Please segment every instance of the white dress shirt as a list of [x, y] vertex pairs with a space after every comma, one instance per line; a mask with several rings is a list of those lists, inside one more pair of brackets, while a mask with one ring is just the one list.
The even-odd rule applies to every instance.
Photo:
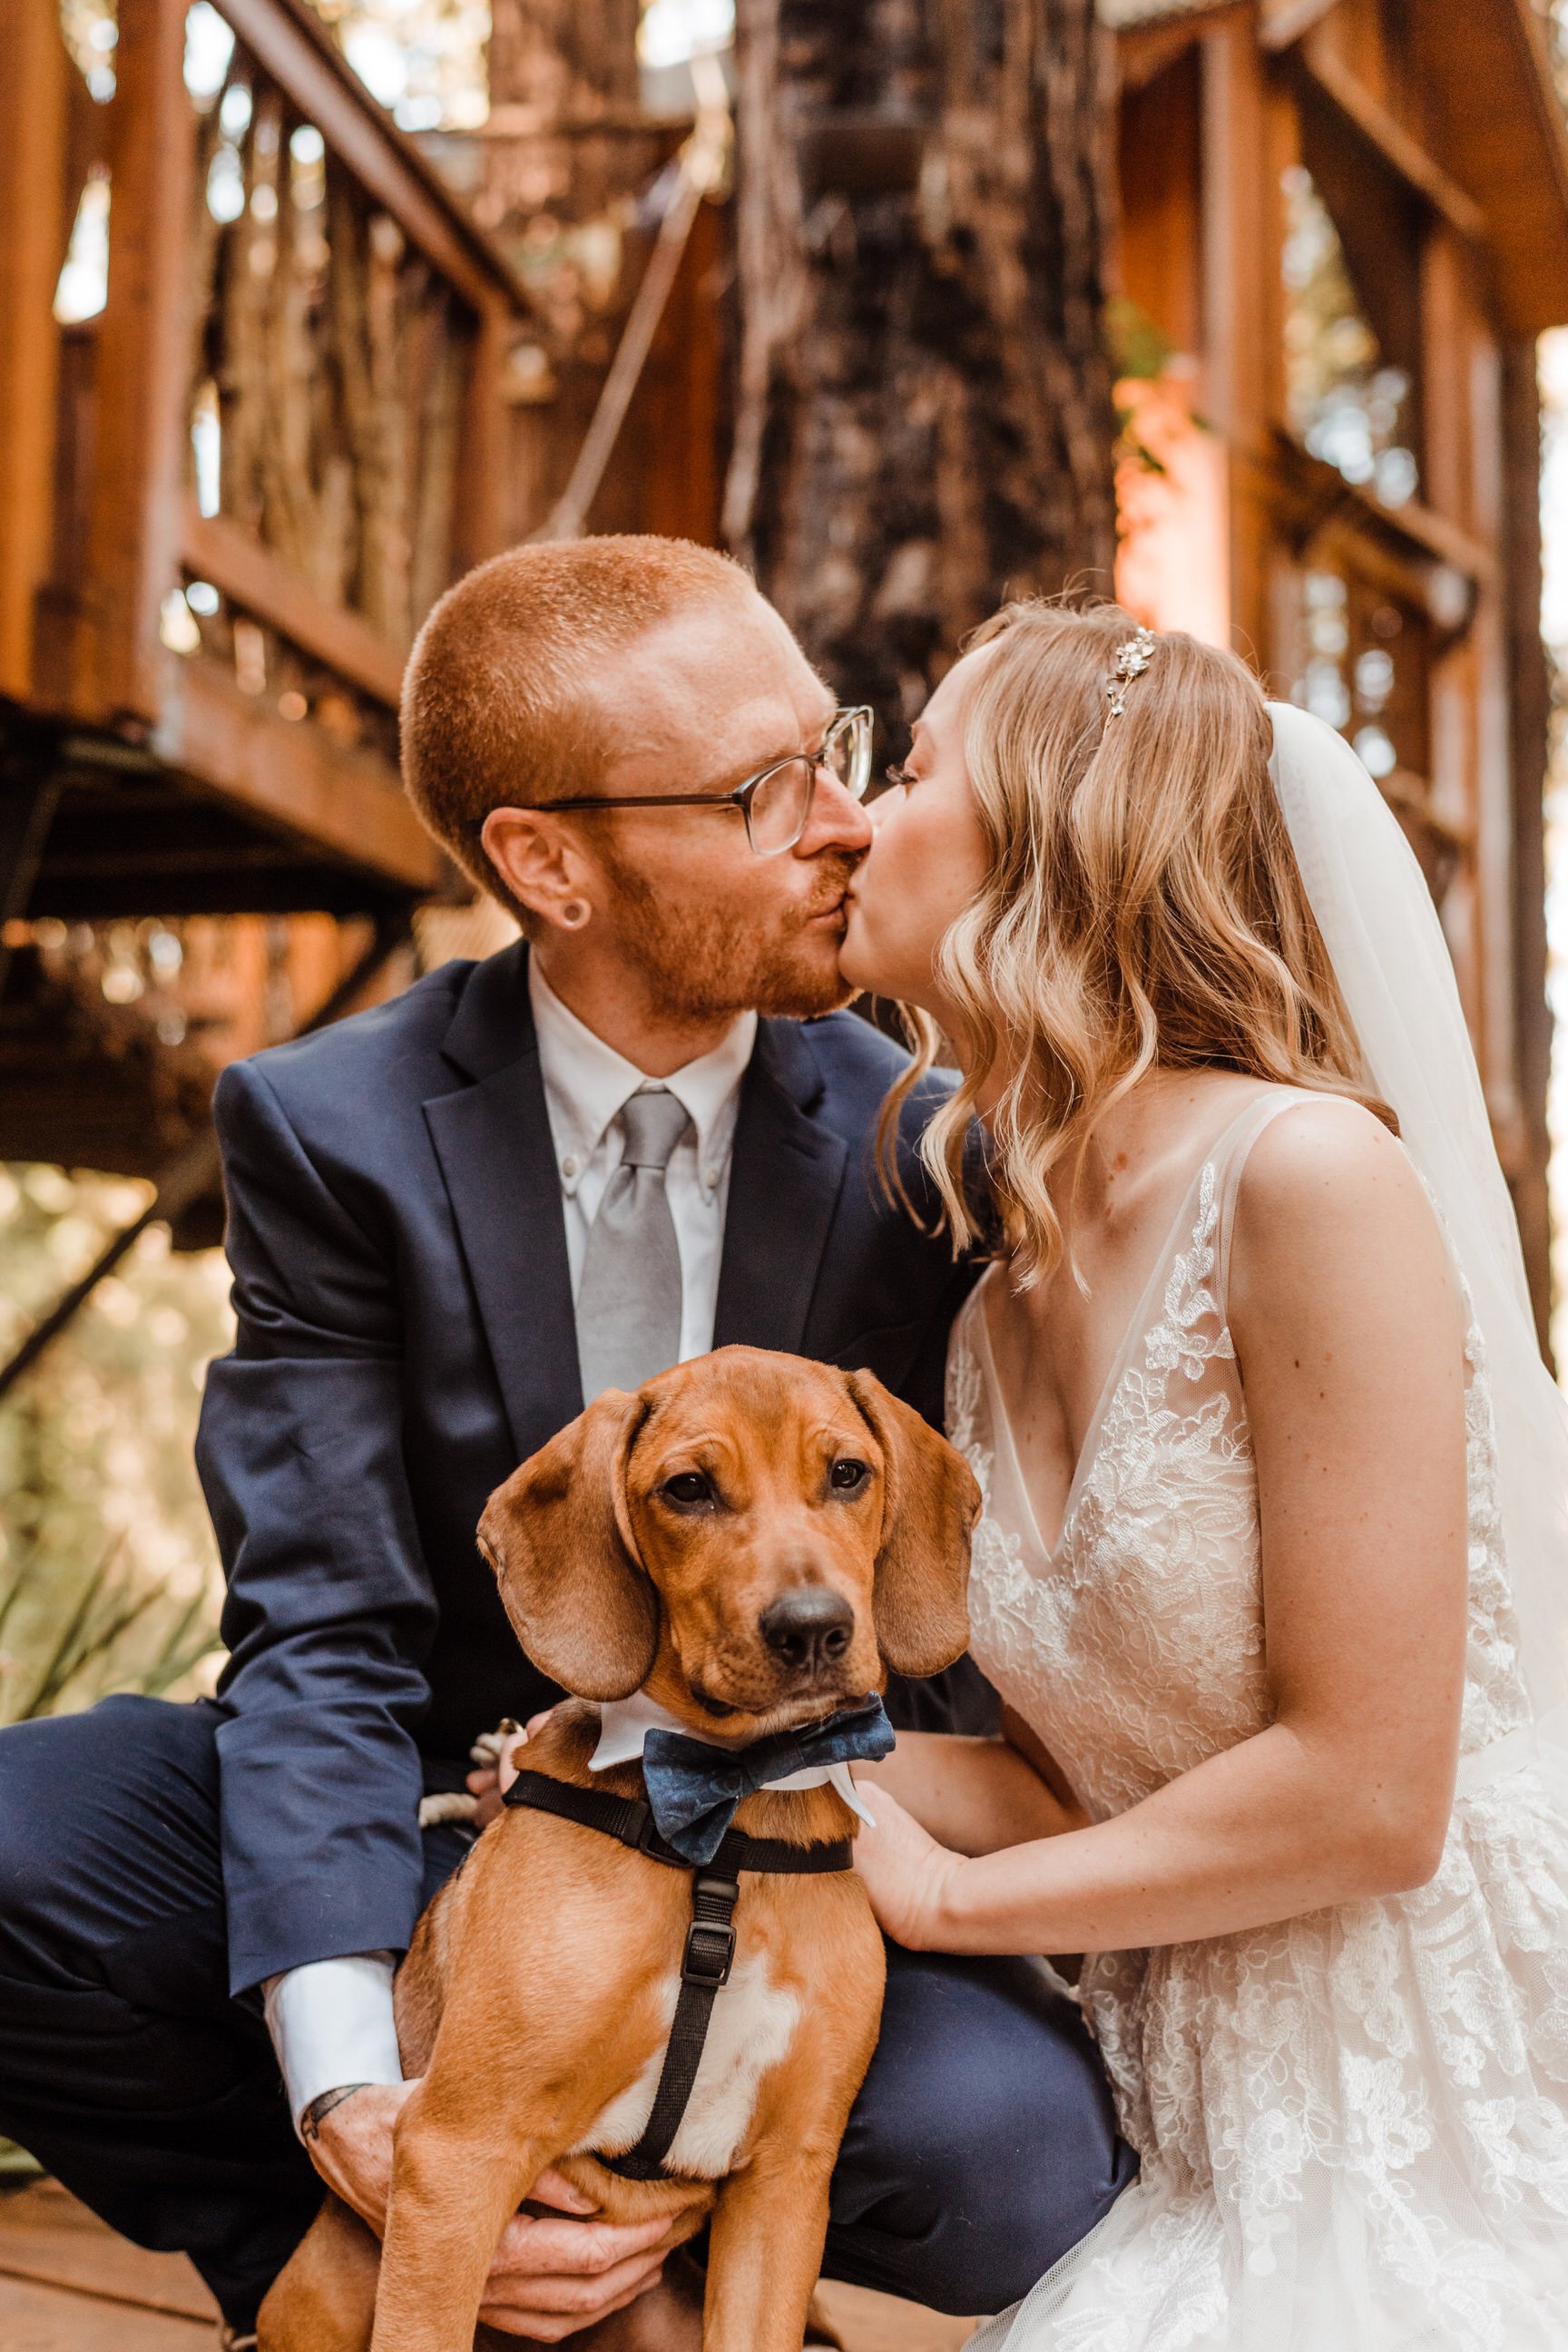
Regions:
[[[553, 992], [531, 957], [528, 976], [548, 1119], [559, 1174], [573, 1298], [576, 1299], [592, 1223], [624, 1150], [616, 1117], [626, 1100], [651, 1080], [576, 1017]], [[706, 1352], [712, 1343], [734, 1133], [741, 1086], [754, 1046], [758, 1018], [747, 1013], [735, 1020], [718, 1046], [660, 1081], [685, 1106], [692, 1123], [668, 1163], [666, 1187], [682, 1271], [681, 1362]], [[297, 2130], [304, 2109], [324, 2092], [350, 2083], [395, 2083], [402, 2079], [393, 2008], [393, 1958], [385, 1953], [327, 1958], [271, 1979], [265, 1992], [266, 2014]]]
[[[741, 1085], [753, 1050], [758, 1017], [748, 1013], [737, 1018], [718, 1046], [659, 1081], [688, 1110], [692, 1124], [673, 1152], [666, 1174], [666, 1190], [683, 1272], [679, 1361], [708, 1352], [712, 1341], [732, 1148]], [[563, 1003], [531, 959], [530, 989], [547, 1111], [561, 1185], [573, 1297], [577, 1297], [591, 1224], [622, 1157], [624, 1139], [616, 1120], [624, 1103], [649, 1081], [645, 1074], [596, 1035]]]

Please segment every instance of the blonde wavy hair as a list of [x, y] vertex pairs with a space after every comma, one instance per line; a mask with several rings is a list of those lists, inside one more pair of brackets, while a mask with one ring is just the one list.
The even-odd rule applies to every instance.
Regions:
[[[985, 1123], [1003, 1243], [1025, 1287], [1055, 1271], [1065, 1247], [1051, 1178], [1065, 1160], [1078, 1166], [1099, 1122], [1149, 1069], [1215, 1066], [1358, 1100], [1394, 1128], [1394, 1115], [1368, 1088], [1358, 1045], [1293, 855], [1268, 770], [1272, 736], [1261, 686], [1237, 657], [1178, 632], [1155, 638], [1146, 670], [1128, 682], [1121, 716], [1108, 715], [1117, 656], [1138, 625], [1112, 604], [1077, 609], [1034, 599], [1008, 604], [969, 641], [993, 649], [977, 671], [965, 710], [964, 758], [990, 859], [984, 885], [939, 942], [934, 966], [969, 1066], [960, 1087], [927, 1125], [920, 1146], [957, 1250], [979, 1237], [978, 1210], [965, 1185], [966, 1141], [986, 1082], [1000, 1066], [1010, 1074]], [[903, 1008], [915, 1058], [887, 1103], [882, 1133], [890, 1142], [903, 1099], [937, 1058], [941, 1035], [928, 1014]]]

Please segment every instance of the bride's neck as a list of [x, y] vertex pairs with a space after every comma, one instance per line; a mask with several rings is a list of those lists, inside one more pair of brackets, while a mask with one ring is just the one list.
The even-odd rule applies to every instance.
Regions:
[[1156, 1066], [1106, 1112], [1095, 1128], [1082, 1154], [1068, 1152], [1052, 1171], [1049, 1189], [1066, 1234], [1110, 1224], [1133, 1207], [1151, 1184], [1160, 1186], [1167, 1161], [1179, 1163], [1177, 1173], [1184, 1173], [1196, 1137], [1205, 1139], [1215, 1117], [1215, 1094], [1249, 1084], [1234, 1071], [1205, 1067], [1173, 1069]]

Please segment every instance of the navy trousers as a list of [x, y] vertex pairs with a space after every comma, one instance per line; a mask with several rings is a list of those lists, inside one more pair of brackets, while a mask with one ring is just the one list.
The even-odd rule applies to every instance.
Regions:
[[[141, 2244], [188, 2253], [235, 2327], [251, 2328], [260, 2299], [317, 2210], [321, 2185], [292, 2131], [258, 2000], [231, 2001], [226, 1989], [225, 1913], [217, 1843], [216, 1707], [121, 1696], [81, 1714], [0, 1729], [0, 2130], [20, 2142], [104, 2220]], [[957, 2314], [993, 2312], [1017, 2298], [1098, 2221], [1135, 2172], [1135, 2159], [1116, 2134], [1106, 2082], [1076, 2012], [1026, 1960], [972, 1960], [908, 1954], [892, 1946], [881, 2042], [850, 2120], [833, 2188], [828, 2273]], [[433, 1893], [461, 1858], [468, 1833], [450, 1827], [426, 1832], [427, 1893]]]

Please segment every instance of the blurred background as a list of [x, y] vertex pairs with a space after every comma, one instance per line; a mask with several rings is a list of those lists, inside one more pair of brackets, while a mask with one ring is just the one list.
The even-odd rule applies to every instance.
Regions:
[[1351, 740], [1407, 828], [1444, 915], [1521, 1223], [1544, 1345], [1563, 1288], [1552, 1232], [1568, 1233], [1568, 1055], [1553, 1065], [1549, 1001], [1568, 987], [1568, 777], [1555, 684], [1568, 619], [1568, 12], [1526, 0], [0, 0], [0, 1721], [85, 1703], [110, 1687], [192, 1692], [215, 1672], [216, 1560], [189, 1455], [205, 1365], [229, 1331], [208, 1099], [223, 1063], [389, 992], [449, 955], [489, 952], [510, 927], [468, 896], [399, 797], [395, 708], [403, 658], [428, 604], [469, 563], [525, 537], [627, 529], [687, 534], [740, 553], [845, 698], [876, 704], [888, 760], [965, 631], [1014, 591], [1115, 587], [1141, 617], [1230, 644]]

